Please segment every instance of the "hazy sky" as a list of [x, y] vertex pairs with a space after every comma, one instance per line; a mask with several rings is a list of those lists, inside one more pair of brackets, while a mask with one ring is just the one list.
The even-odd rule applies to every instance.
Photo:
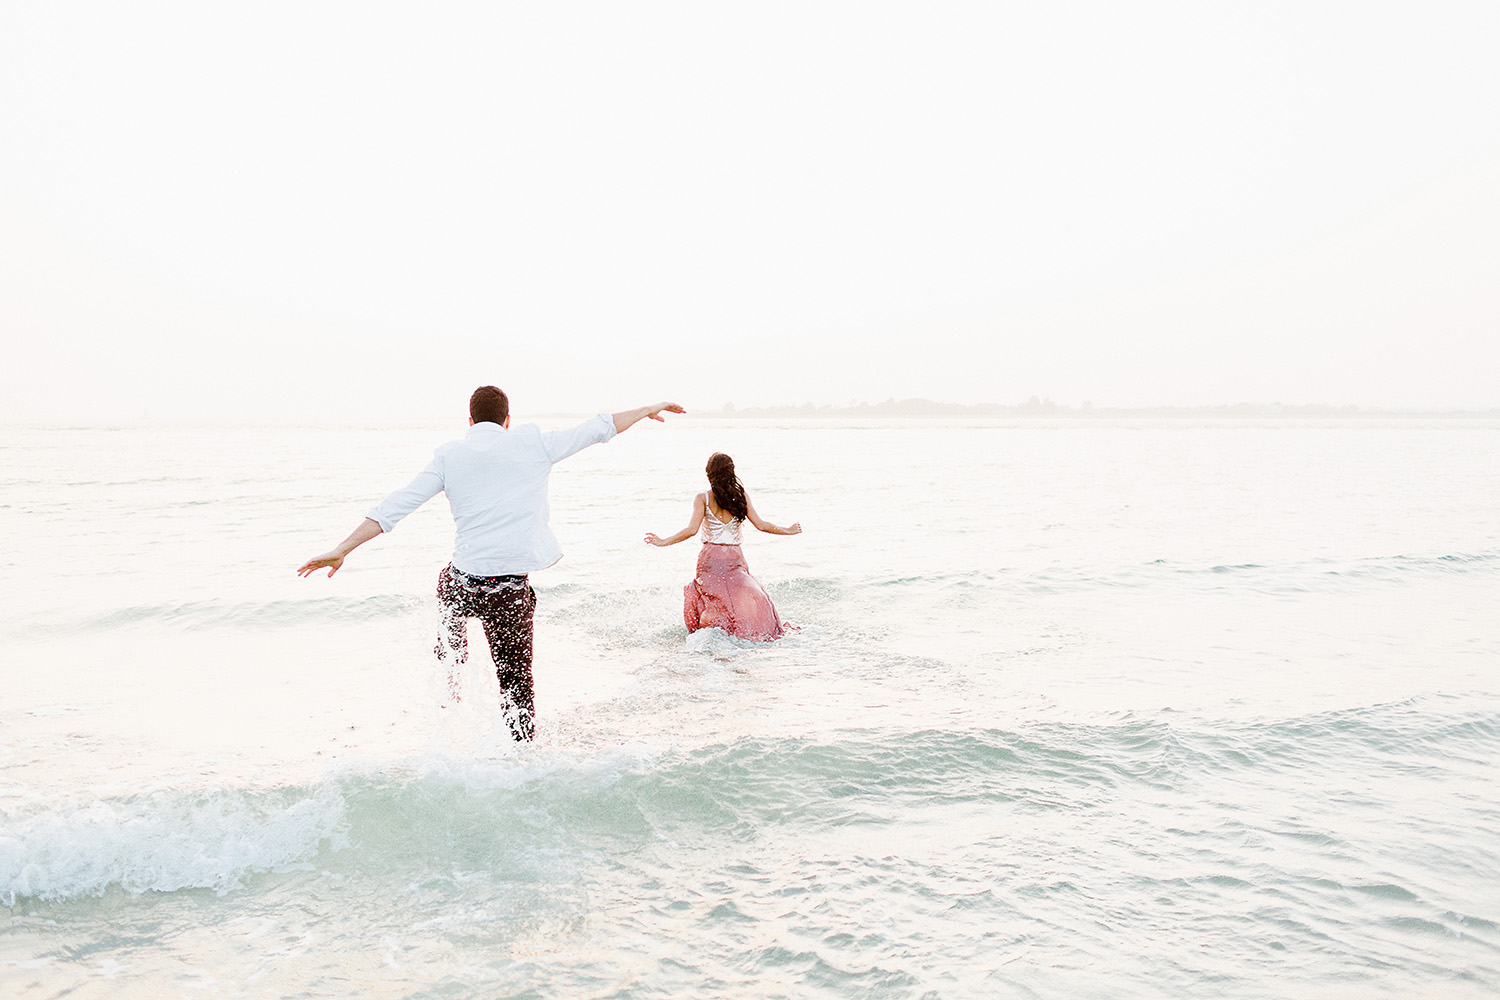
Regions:
[[926, 397], [957, 402], [1016, 402], [1036, 393], [1069, 404], [1264, 402], [1500, 407], [1500, 3], [1468, 2], [757, 3], [84, 3], [4, 1], [0, 9], [0, 420], [198, 416], [222, 409], [247, 416], [423, 416], [458, 410], [476, 383], [506, 386], [520, 411], [615, 408], [666, 396], [695, 407]]

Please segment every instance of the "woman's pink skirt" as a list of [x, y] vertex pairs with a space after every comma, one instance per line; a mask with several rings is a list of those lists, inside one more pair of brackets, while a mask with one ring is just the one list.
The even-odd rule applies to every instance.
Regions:
[[705, 543], [701, 547], [695, 580], [684, 587], [684, 620], [690, 633], [702, 628], [718, 627], [733, 636], [753, 640], [769, 640], [781, 637], [784, 628], [772, 601], [760, 583], [751, 575], [739, 545]]

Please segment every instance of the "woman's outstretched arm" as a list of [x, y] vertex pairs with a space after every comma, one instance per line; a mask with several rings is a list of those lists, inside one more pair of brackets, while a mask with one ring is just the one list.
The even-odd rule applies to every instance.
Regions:
[[795, 523], [786, 527], [778, 526], [765, 520], [759, 515], [747, 494], [746, 498], [748, 513], [748, 519], [754, 527], [763, 532], [781, 535], [793, 535], [800, 534], [802, 530], [800, 523]]
[[699, 494], [694, 497], [691, 516], [688, 525], [683, 529], [672, 535], [662, 538], [653, 533], [647, 533], [644, 538], [645, 543], [659, 547], [663, 547], [678, 543], [691, 537], [699, 531], [705, 515], [705, 502], [703, 494]]

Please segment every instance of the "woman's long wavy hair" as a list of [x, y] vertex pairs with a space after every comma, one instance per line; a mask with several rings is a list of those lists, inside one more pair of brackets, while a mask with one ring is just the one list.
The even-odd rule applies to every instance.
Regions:
[[715, 453], [708, 459], [705, 470], [713, 492], [713, 498], [718, 507], [736, 519], [745, 519], [748, 515], [748, 499], [743, 485], [736, 475], [733, 459], [725, 453]]

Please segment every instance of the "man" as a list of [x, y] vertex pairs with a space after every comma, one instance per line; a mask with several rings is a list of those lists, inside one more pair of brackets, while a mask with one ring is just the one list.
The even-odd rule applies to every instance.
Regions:
[[602, 413], [569, 430], [545, 431], [529, 424], [512, 429], [507, 395], [495, 386], [481, 386], [470, 397], [470, 428], [465, 438], [438, 447], [432, 462], [408, 485], [385, 498], [349, 537], [328, 553], [310, 559], [296, 571], [302, 578], [325, 566], [330, 578], [355, 548], [386, 531], [439, 492], [446, 493], [457, 531], [452, 562], [440, 573], [437, 590], [444, 623], [437, 653], [447, 649], [462, 662], [467, 656], [467, 617], [480, 618], [490, 647], [513, 735], [523, 741], [534, 737], [532, 644], [535, 597], [527, 575], [556, 563], [563, 553], [548, 524], [547, 487], [551, 466], [590, 445], [605, 442], [645, 418], [663, 422], [662, 412], [685, 413], [676, 403], [661, 403], [609, 415]]

